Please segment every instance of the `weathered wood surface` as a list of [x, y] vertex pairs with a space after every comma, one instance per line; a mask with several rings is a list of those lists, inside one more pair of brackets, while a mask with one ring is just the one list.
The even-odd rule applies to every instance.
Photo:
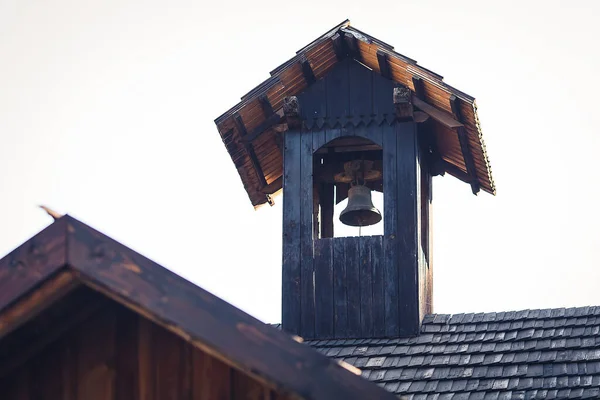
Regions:
[[401, 336], [409, 336], [418, 334], [420, 325], [419, 314], [420, 305], [418, 300], [419, 278], [418, 272], [419, 264], [418, 250], [420, 237], [418, 228], [420, 217], [420, 172], [419, 163], [420, 151], [418, 147], [416, 127], [415, 123], [398, 123], [394, 128], [394, 132], [397, 138], [397, 178], [398, 183], [396, 196], [398, 237], [397, 235], [399, 300], [399, 330]]
[[19, 301], [12, 305], [7, 307], [5, 311], [0, 314], [0, 339], [4, 336], [20, 326], [21, 324], [34, 317], [54, 302], [67, 294], [72, 290], [79, 285], [72, 272], [65, 270], [57, 273], [49, 278], [40, 287], [24, 296]]
[[[194, 347], [173, 333], [116, 303], [105, 298], [101, 309], [93, 308], [90, 313], [84, 310], [89, 307], [87, 302], [77, 302], [78, 312], [87, 316], [31, 355], [29, 359], [15, 366], [8, 375], [0, 378], [0, 392], [2, 400], [247, 400], [291, 399], [291, 397], [279, 394], [260, 382]], [[0, 358], [0, 365], [5, 365], [11, 356]]]
[[325, 238], [315, 241], [315, 259], [314, 263], [315, 273], [315, 337], [334, 337], [334, 290], [333, 281], [334, 277], [333, 264], [333, 239], [329, 238]]
[[293, 340], [285, 333], [262, 323], [200, 288], [76, 220], [69, 218], [69, 263], [75, 267], [84, 282], [170, 330], [196, 347], [277, 390], [306, 398], [320, 399], [341, 398], [349, 399], [380, 398], [384, 399], [392, 395], [362, 379], [351, 375], [332, 360], [308, 347]]
[[398, 243], [399, 229], [397, 215], [404, 210], [398, 208], [398, 164], [401, 160], [397, 160], [397, 136], [393, 126], [385, 126], [383, 134], [384, 200], [385, 208], [383, 218], [384, 223], [383, 260], [383, 267], [385, 327], [385, 335], [390, 336], [397, 336], [399, 331], [399, 281], [399, 264]]
[[311, 135], [302, 134], [300, 144], [301, 148], [300, 175], [300, 254], [301, 274], [300, 278], [301, 324], [301, 328], [302, 334], [308, 337], [314, 337], [315, 316], [314, 301], [313, 256], [313, 181], [312, 167], [313, 169], [312, 145], [313, 139]]
[[284, 136], [284, 190], [286, 194], [283, 199], [283, 225], [282, 230], [283, 238], [282, 261], [283, 266], [282, 273], [282, 325], [286, 331], [296, 333], [300, 332], [301, 320], [300, 288], [301, 272], [300, 226], [301, 216], [300, 212], [301, 206], [301, 133], [294, 131], [287, 131]]
[[393, 91], [394, 82], [366, 68], [354, 60], [346, 59], [336, 65], [326, 77], [319, 80], [297, 96], [300, 106], [300, 113], [305, 125], [309, 129], [322, 129], [325, 124], [328, 128], [344, 127], [351, 123], [354, 127], [361, 123], [367, 125], [372, 121], [376, 121], [379, 125], [384, 119], [391, 123], [394, 117]]
[[[329, 399], [333, 398], [356, 399], [372, 398], [393, 399], [393, 395], [350, 373], [330, 359], [307, 346], [295, 341], [286, 334], [253, 318], [200, 288], [73, 218], [66, 216], [54, 223], [65, 230], [60, 242], [66, 244], [62, 259], [83, 284], [133, 311], [122, 311], [131, 316], [137, 314], [144, 317], [135, 323], [113, 311], [101, 317], [103, 307], [96, 311], [87, 301], [74, 301], [67, 304], [89, 306], [92, 314], [82, 325], [83, 333], [73, 338], [69, 332], [80, 332], [71, 325], [86, 316], [72, 311], [73, 319], [60, 324], [55, 331], [35, 330], [43, 333], [26, 359], [15, 360], [20, 354], [0, 359], [0, 371], [7, 372], [0, 380], [0, 393], [11, 393], [9, 399], [38, 399], [40, 392], [19, 387], [20, 382], [28, 386], [32, 375], [50, 369], [32, 370], [29, 362], [39, 365], [46, 350], [64, 344], [64, 349], [59, 351], [66, 366], [48, 372], [56, 375], [42, 382], [61, 382], [59, 387], [49, 386], [45, 393], [61, 393], [47, 398], [99, 400], [130, 397], [132, 393], [142, 399], [197, 398], [194, 393], [204, 393], [204, 389], [196, 388], [191, 376], [196, 358], [186, 350], [186, 346], [202, 352], [236, 372], [247, 376], [269, 391], [247, 397], [247, 393], [258, 393], [256, 384], [238, 383], [245, 379], [235, 381], [237, 389], [230, 387], [230, 393], [240, 393], [239, 387], [251, 387], [248, 392], [232, 398], [283, 398]], [[144, 334], [142, 328], [146, 319], [172, 333]], [[23, 332], [24, 325], [0, 341], [0, 348], [13, 335]], [[137, 326], [141, 333], [134, 336], [123, 331]], [[41, 285], [48, 277], [31, 280], [33, 285]], [[30, 292], [14, 292], [18, 300]], [[177, 337], [177, 342], [161, 343], [170, 337]], [[38, 257], [51, 260], [43, 251]], [[153, 349], [150, 355], [143, 348]], [[33, 320], [38, 320], [47, 310]]]
[[0, 311], [43, 280], [53, 274], [61, 268], [66, 265], [66, 223], [65, 219], [59, 219], [0, 260]]
[[[284, 203], [283, 330], [308, 338], [340, 338], [366, 336], [386, 337], [409, 336], [417, 334], [422, 316], [430, 308], [431, 290], [431, 275], [422, 264], [427, 263], [429, 234], [428, 205], [423, 204], [422, 196], [429, 197], [430, 177], [418, 138], [417, 125], [414, 121], [384, 123], [333, 128], [326, 127], [293, 131], [294, 139], [289, 139], [286, 151], [290, 154], [285, 165], [290, 180], [285, 190], [284, 199], [288, 198], [288, 207]], [[312, 193], [315, 183], [322, 182], [333, 183], [336, 168], [327, 169], [327, 165], [344, 162], [344, 157], [356, 157], [351, 153], [340, 153], [320, 144], [355, 143], [364, 144], [356, 139], [363, 138], [381, 146], [378, 152], [361, 151], [363, 156], [372, 153], [376, 154], [376, 161], [383, 170], [383, 180], [377, 184], [384, 195], [384, 234], [379, 247], [362, 248], [363, 243], [355, 238], [342, 238], [327, 242], [319, 242], [328, 237], [332, 201], [325, 192], [319, 193], [316, 200]], [[323, 113], [323, 86], [319, 90], [308, 94], [302, 99], [309, 104], [306, 109], [319, 118]], [[393, 107], [392, 86], [381, 80], [382, 88], [376, 93], [386, 93], [387, 104]], [[344, 185], [336, 183], [335, 204], [347, 196]], [[321, 202], [321, 227], [315, 227], [314, 208]], [[361, 106], [357, 97], [349, 102], [350, 118]], [[285, 291], [299, 283], [300, 298]], [[333, 314], [329, 315], [330, 299], [325, 290], [333, 292]], [[365, 72], [362, 67], [354, 72], [348, 67], [348, 75]], [[372, 249], [369, 261], [361, 258]], [[421, 177], [421, 165], [426, 170]], [[331, 74], [332, 79], [343, 75]], [[297, 325], [287, 324], [288, 319]], [[321, 157], [325, 165], [320, 166]], [[327, 322], [322, 318], [333, 318]], [[312, 152], [308, 149], [312, 142]]]
[[384, 325], [383, 306], [384, 301], [383, 280], [381, 265], [383, 236], [366, 236], [364, 237], [330, 238], [315, 240], [315, 258], [314, 256], [316, 299], [316, 337], [372, 337], [375, 331], [379, 332], [379, 337], [384, 336], [383, 329]]
[[[462, 124], [456, 129], [464, 161], [470, 180], [473, 194], [477, 194], [480, 189], [480, 184], [477, 175], [477, 171], [470, 146], [467, 132], [464, 126]], [[449, 100], [452, 111], [457, 120], [462, 122], [463, 119], [460, 105], [461, 101], [458, 97], [451, 95]]]

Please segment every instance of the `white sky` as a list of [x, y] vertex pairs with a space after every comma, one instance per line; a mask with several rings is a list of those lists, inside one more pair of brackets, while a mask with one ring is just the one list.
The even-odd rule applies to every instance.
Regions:
[[41, 203], [68, 213], [169, 268], [266, 322], [280, 321], [281, 271], [281, 197], [276, 207], [254, 211], [212, 120], [235, 104], [241, 96], [268, 77], [268, 72], [294, 55], [297, 50], [347, 17], [355, 27], [395, 46], [397, 50], [445, 77], [447, 83], [476, 97], [499, 195], [472, 195], [469, 186], [450, 177], [434, 178], [434, 311], [448, 313], [600, 304], [600, 267], [598, 162], [600, 114], [598, 108], [600, 59], [598, 50], [600, 1], [382, 1], [370, 4], [363, 1], [222, 1], [207, 5], [199, 1], [50, 1], [0, 0], [0, 257], [52, 222], [37, 206]]

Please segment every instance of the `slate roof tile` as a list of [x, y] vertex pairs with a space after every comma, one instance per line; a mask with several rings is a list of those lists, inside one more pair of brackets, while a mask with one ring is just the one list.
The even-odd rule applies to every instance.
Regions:
[[321, 352], [337, 359], [346, 361], [362, 370], [362, 376], [395, 393], [408, 395], [413, 399], [495, 399], [600, 398], [600, 306], [561, 309], [529, 310], [510, 312], [447, 315], [437, 314], [425, 316], [421, 335], [412, 338], [346, 339], [306, 341]]

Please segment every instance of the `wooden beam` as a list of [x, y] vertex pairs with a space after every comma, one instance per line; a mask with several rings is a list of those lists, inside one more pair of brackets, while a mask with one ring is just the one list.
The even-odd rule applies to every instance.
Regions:
[[304, 78], [308, 86], [312, 85], [316, 80], [315, 76], [309, 61], [308, 60], [305, 55], [302, 55], [300, 61]]
[[347, 51], [346, 50], [344, 41], [342, 37], [339, 33], [337, 33], [331, 38], [333, 45], [334, 51], [338, 60], [339, 61], [343, 60], [347, 55]]
[[334, 185], [326, 183], [319, 184], [320, 214], [320, 238], [330, 238], [334, 237]]
[[[246, 151], [250, 159], [257, 176], [261, 185], [261, 188], [267, 186], [267, 183], [264, 174], [257, 156], [251, 143], [247, 141], [244, 142]], [[235, 113], [234, 118], [234, 122], [242, 139], [248, 135], [246, 128], [240, 115]]]
[[[477, 172], [471, 151], [468, 139], [468, 134], [464, 126], [457, 127], [457, 133], [461, 149], [467, 172], [470, 177], [470, 182], [473, 194], [477, 194], [480, 190], [480, 184], [477, 176]], [[452, 112], [458, 121], [462, 121], [462, 114], [460, 110], [460, 102], [461, 100], [454, 95], [450, 95], [450, 104]]]
[[390, 66], [389, 65], [387, 58], [387, 54], [380, 50], [379, 49], [376, 53], [379, 66], [380, 70], [382, 76], [388, 79], [392, 79]]
[[452, 115], [444, 111], [440, 110], [433, 106], [419, 99], [417, 96], [413, 95], [412, 100], [413, 105], [430, 116], [433, 119], [450, 129], [455, 129], [464, 125], [455, 119], [454, 119]]
[[330, 147], [326, 147], [318, 149], [314, 154], [322, 154], [343, 153], [347, 152], [370, 151], [381, 151], [381, 146], [374, 144], [367, 144], [365, 145], [353, 145]]
[[19, 300], [0, 314], [0, 338], [1, 338], [16, 329], [24, 323], [33, 318], [54, 303], [54, 302], [63, 297], [79, 285], [72, 272], [66, 270], [50, 278], [35, 290]]
[[425, 95], [424, 86], [422, 78], [414, 76], [412, 78], [413, 85], [415, 89], [415, 94], [418, 99], [425, 101]]
[[444, 160], [442, 162], [446, 171], [447, 172], [457, 178], [467, 183], [470, 183], [471, 181], [469, 174], [461, 170], [461, 169], [454, 165]]
[[270, 116], [274, 114], [274, 111], [270, 102], [266, 94], [264, 94], [260, 96], [259, 95], [258, 100], [259, 102], [263, 111], [264, 116], [268, 119]]
[[359, 49], [356, 37], [352, 34], [347, 32], [344, 35], [344, 41], [346, 45], [346, 48], [348, 52], [348, 55], [359, 61], [363, 60], [362, 59], [362, 56]]
[[267, 130], [283, 122], [283, 113], [282, 111], [279, 113], [274, 113], [249, 133], [248, 133], [241, 139], [246, 143], [250, 143], [256, 139], [260, 136]]
[[65, 257], [66, 241], [66, 222], [61, 218], [1, 259], [0, 260], [0, 312], [22, 296], [27, 294], [35, 287], [66, 265]]

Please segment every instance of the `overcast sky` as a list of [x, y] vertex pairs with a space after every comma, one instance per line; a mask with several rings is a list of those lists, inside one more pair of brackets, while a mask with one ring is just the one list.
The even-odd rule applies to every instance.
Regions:
[[594, 1], [350, 1], [224, 1], [205, 4], [201, 1], [52, 1], [0, 0], [0, 258], [52, 222], [36, 205], [44, 204], [73, 216], [129, 246], [266, 322], [280, 321], [281, 275], [281, 196], [274, 207], [254, 211], [212, 120], [237, 103], [240, 97], [268, 77], [268, 72], [294, 55], [296, 51], [347, 17], [353, 26], [395, 46], [396, 50], [445, 77], [447, 83], [475, 97], [498, 191], [496, 198], [483, 192], [473, 197], [469, 186], [449, 176], [434, 178], [434, 310], [447, 313], [588, 305], [600, 305], [600, 206], [598, 167], [600, 113], [598, 109], [600, 59], [598, 50], [600, 2]]

